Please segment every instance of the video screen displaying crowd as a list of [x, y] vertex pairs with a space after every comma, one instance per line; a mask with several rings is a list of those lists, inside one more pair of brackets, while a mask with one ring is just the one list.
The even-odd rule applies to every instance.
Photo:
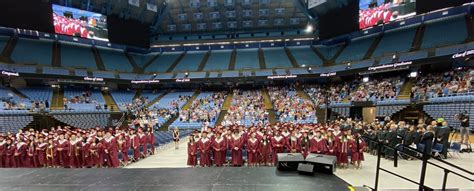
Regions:
[[101, 167], [114, 168], [125, 166], [155, 153], [155, 140], [152, 128], [145, 129], [139, 128], [121, 129], [115, 128], [107, 128], [75, 129], [67, 126], [63, 127], [52, 128], [48, 130], [37, 131], [30, 129], [24, 132], [20, 130], [17, 134], [10, 133], [4, 134], [0, 134], [0, 167], [9, 168], [39, 168], [43, 167], [54, 168], [103, 168]]
[[[346, 119], [341, 119], [325, 124], [310, 124], [278, 123], [274, 125], [259, 125], [246, 128], [242, 126], [230, 126], [226, 127], [220, 126], [200, 132], [196, 131], [189, 137], [188, 148], [188, 158], [187, 165], [194, 167], [199, 165], [203, 167], [212, 166], [271, 166], [277, 163], [277, 153], [301, 153], [305, 157], [310, 153], [331, 155], [336, 156], [338, 166], [342, 168], [348, 168], [350, 163], [356, 168], [361, 168], [361, 161], [364, 161], [364, 152], [376, 154], [377, 149], [375, 143], [363, 140], [367, 137], [388, 145], [394, 147], [400, 144], [415, 148], [420, 144], [424, 144], [424, 152], [430, 154], [433, 143], [447, 144], [450, 130], [445, 121], [439, 123], [435, 121], [427, 126], [421, 119], [417, 126], [408, 124], [403, 121], [398, 122], [388, 121], [368, 123]], [[389, 159], [394, 157], [394, 150], [386, 148], [381, 151], [383, 156]], [[443, 149], [441, 156], [447, 157], [447, 151]]]

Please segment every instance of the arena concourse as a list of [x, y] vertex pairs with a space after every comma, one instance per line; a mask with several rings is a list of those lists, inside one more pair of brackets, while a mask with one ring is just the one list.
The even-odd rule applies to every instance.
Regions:
[[17, 1], [7, 0], [0, 3], [0, 7], [17, 11], [0, 11], [0, 190], [319, 190], [474, 190], [472, 145], [474, 124], [474, 3], [467, 1], [440, 2], [421, 0], [354, 1], [209, 0], [205, 1], [131, 0], [127, 1], [75, 0]]

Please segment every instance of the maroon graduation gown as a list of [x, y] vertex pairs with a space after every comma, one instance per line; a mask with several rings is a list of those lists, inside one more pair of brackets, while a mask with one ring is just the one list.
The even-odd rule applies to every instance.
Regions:
[[196, 156], [197, 150], [197, 143], [189, 143], [188, 141], [188, 147], [187, 151], [188, 155], [187, 165], [192, 166], [196, 166], [197, 164], [197, 154]]
[[248, 164], [253, 165], [258, 163], [258, 157], [259, 143], [258, 139], [256, 139], [252, 141], [252, 139], [249, 139], [247, 142], [247, 146]]
[[46, 149], [48, 144], [46, 143], [39, 143], [36, 150], [37, 155], [38, 159], [38, 166], [41, 167], [47, 166], [46, 165]]
[[222, 166], [226, 159], [226, 139], [222, 137], [218, 140], [219, 139], [214, 139], [212, 142], [212, 146], [214, 157], [214, 162], [216, 165], [217, 166]]
[[15, 155], [15, 161], [16, 167], [28, 167], [29, 164], [25, 161], [27, 161], [27, 147], [28, 147], [26, 143], [17, 144], [19, 143], [16, 144]]
[[207, 140], [203, 140], [202, 138], [198, 141], [198, 145], [200, 153], [200, 165], [203, 166], [211, 166], [211, 156], [210, 158], [211, 144], [212, 144], [210, 139], [208, 138], [205, 139]]
[[137, 135], [133, 135], [130, 137], [131, 147], [133, 150], [133, 156], [135, 160], [138, 160], [140, 157], [140, 153], [139, 149], [140, 145], [140, 139]]
[[4, 141], [2, 142], [0, 142], [0, 168], [4, 168], [5, 167], [6, 153], [6, 142]]
[[340, 164], [341, 163], [348, 163], [348, 150], [350, 149], [349, 144], [350, 146], [350, 141], [346, 139], [344, 142], [344, 140], [340, 140], [340, 141], [337, 148], [338, 148], [337, 162]]
[[107, 165], [108, 167], [112, 167], [114, 168], [119, 167], [118, 150], [116, 139], [112, 137], [108, 138], [104, 138], [103, 140], [104, 148], [104, 153], [107, 161]]
[[360, 139], [359, 140], [359, 144], [357, 149], [357, 144], [355, 140], [353, 141], [351, 141], [351, 147], [352, 153], [351, 160], [352, 162], [359, 161], [363, 161], [364, 159], [364, 155], [363, 155], [365, 147], [366, 146], [364, 141]]
[[323, 138], [318, 139], [314, 137], [310, 141], [310, 152], [312, 153], [321, 154], [325, 154], [326, 152], [326, 148], [327, 148], [326, 144], [326, 140]]
[[58, 140], [57, 143], [57, 160], [59, 164], [59, 166], [65, 167], [69, 167], [70, 166], [69, 161], [69, 153], [70, 145], [69, 141], [64, 139], [65, 140]]
[[265, 164], [270, 163], [272, 159], [271, 156], [271, 145], [270, 140], [266, 140], [266, 141], [262, 139], [260, 142], [259, 147], [260, 158], [260, 162]]
[[272, 160], [275, 165], [277, 164], [277, 154], [279, 153], [283, 153], [284, 151], [285, 141], [283, 136], [279, 136], [281, 137], [274, 137], [271, 139], [272, 151]]
[[6, 145], [5, 162], [5, 167], [8, 168], [15, 168], [17, 167], [15, 159], [16, 146], [14, 145], [16, 144]]
[[232, 135], [230, 147], [231, 147], [231, 153], [232, 159], [231, 161], [233, 166], [242, 166], [243, 164], [243, 158], [242, 154], [243, 144], [243, 138], [239, 136], [240, 137], [233, 137]]

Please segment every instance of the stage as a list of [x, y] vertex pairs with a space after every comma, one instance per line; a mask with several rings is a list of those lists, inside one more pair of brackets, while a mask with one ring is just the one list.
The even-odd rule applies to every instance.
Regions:
[[287, 191], [315, 191], [319, 190], [330, 191], [330, 190], [339, 191], [348, 190], [348, 185], [346, 182], [334, 175], [322, 174], [316, 174], [313, 176], [308, 176], [300, 175], [296, 172], [279, 172], [273, 167], [227, 167], [221, 168], [213, 167], [211, 168], [168, 168], [146, 169], [0, 169], [0, 190], [65, 190], [69, 191], [76, 190], [165, 190], [169, 191], [174, 190], [217, 190], [229, 191], [240, 190], [254, 190], [258, 191], [265, 190], [274, 191], [278, 190]]

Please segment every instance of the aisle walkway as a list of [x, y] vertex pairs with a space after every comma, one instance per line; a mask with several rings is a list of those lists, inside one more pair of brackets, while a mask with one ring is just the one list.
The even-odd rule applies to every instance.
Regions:
[[167, 145], [163, 148], [154, 153], [156, 154], [146, 158], [136, 163], [134, 163], [124, 168], [186, 168], [187, 156], [187, 137], [186, 140], [182, 140], [180, 144], [180, 148], [177, 150], [175, 150], [174, 145]]

